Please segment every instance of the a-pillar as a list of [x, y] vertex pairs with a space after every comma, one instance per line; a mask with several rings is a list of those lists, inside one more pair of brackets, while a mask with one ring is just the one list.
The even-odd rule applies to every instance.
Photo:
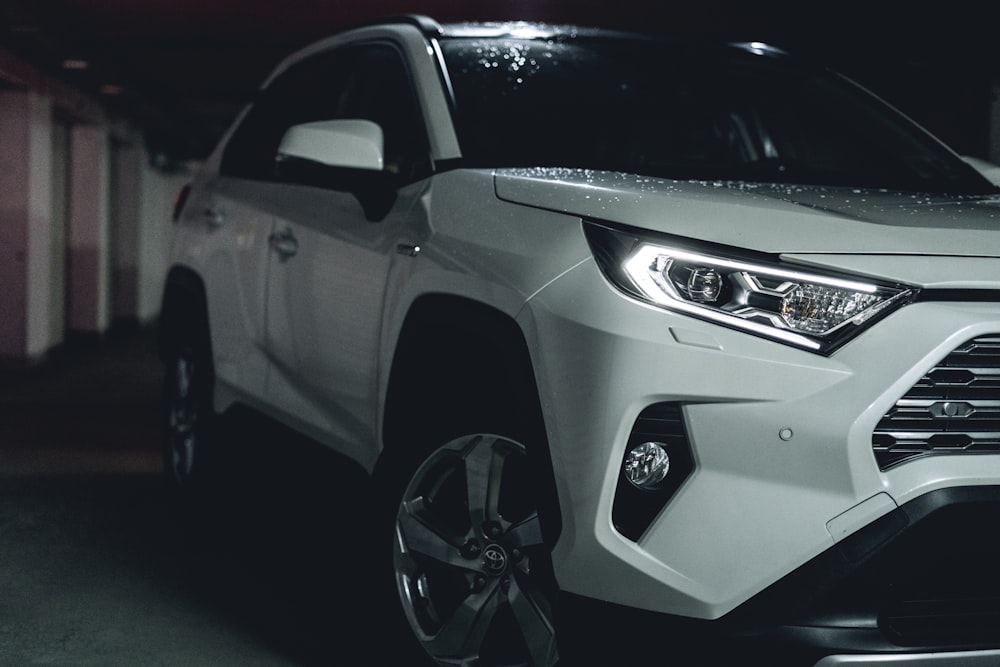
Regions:
[[70, 146], [70, 165], [68, 257], [67, 285], [68, 289], [68, 327], [72, 333], [103, 334], [110, 324], [110, 262], [109, 213], [110, 194], [109, 139], [107, 130], [99, 125], [76, 125], [71, 129]]

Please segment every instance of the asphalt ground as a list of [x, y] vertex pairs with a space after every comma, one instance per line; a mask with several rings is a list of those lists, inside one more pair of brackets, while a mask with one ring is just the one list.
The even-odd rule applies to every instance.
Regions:
[[229, 456], [211, 491], [193, 498], [177, 496], [162, 476], [160, 409], [162, 376], [152, 332], [141, 332], [73, 348], [35, 368], [0, 371], [0, 665], [235, 665], [369, 665], [371, 642], [381, 642], [376, 612], [367, 608], [363, 524], [356, 510], [367, 492], [360, 473], [326, 451], [247, 418], [227, 422]]

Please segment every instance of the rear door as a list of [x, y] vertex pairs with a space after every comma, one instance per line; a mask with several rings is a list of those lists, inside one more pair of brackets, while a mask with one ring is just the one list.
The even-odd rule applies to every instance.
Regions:
[[[268, 240], [274, 220], [267, 203], [269, 189], [273, 188], [255, 165], [241, 161], [223, 160], [218, 172], [204, 174], [192, 190], [184, 210], [179, 233], [199, 234], [200, 240], [176, 244], [191, 255], [177, 258], [181, 262], [201, 267], [207, 287], [210, 332], [212, 337], [215, 374], [220, 388], [235, 394], [235, 399], [263, 400], [269, 363], [266, 352], [266, 302], [268, 259]], [[253, 152], [260, 139], [254, 132], [246, 132], [242, 122], [224, 150], [224, 155], [245, 155]]]

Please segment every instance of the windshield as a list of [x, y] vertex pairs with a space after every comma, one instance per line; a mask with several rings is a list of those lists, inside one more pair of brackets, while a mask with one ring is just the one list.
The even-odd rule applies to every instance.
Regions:
[[651, 39], [614, 36], [568, 36], [544, 39], [454, 37], [441, 40], [441, 46], [454, 92], [455, 115], [464, 161], [472, 167], [528, 167], [551, 166], [610, 170], [683, 180], [731, 180], [847, 186], [971, 194], [996, 191], [985, 179], [926, 133], [852, 83], [826, 70], [797, 64], [792, 59], [765, 48], [697, 49]]

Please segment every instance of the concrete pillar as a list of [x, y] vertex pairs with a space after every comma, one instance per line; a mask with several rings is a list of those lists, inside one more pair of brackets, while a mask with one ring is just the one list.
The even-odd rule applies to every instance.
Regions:
[[139, 323], [138, 305], [139, 291], [138, 279], [139, 271], [139, 228], [141, 216], [141, 197], [143, 174], [146, 164], [145, 153], [141, 146], [132, 144], [117, 144], [112, 146], [112, 180], [111, 239], [114, 261], [112, 269], [112, 321], [126, 323]]
[[68, 242], [68, 327], [73, 332], [100, 334], [108, 328], [110, 321], [109, 205], [110, 187], [109, 162], [109, 140], [107, 130], [99, 125], [77, 125], [71, 129], [70, 170], [70, 214]]
[[67, 330], [97, 335], [105, 332], [115, 318], [147, 323], [157, 317], [173, 228], [169, 218], [175, 194], [189, 176], [182, 173], [163, 174], [151, 167], [138, 131], [124, 120], [114, 124], [97, 101], [38, 73], [0, 48], [0, 364], [33, 362], [64, 341]]
[[71, 124], [68, 119], [59, 117], [57, 112], [52, 126], [53, 134], [52, 169], [52, 231], [50, 289], [50, 335], [53, 345], [58, 345], [64, 341], [67, 328], [66, 320], [67, 278], [67, 244], [69, 220], [69, 181]]
[[2, 91], [0, 97], [0, 231], [0, 358], [24, 361], [43, 356], [57, 341], [53, 341], [50, 314], [52, 262], [52, 101], [39, 93], [23, 91]]

